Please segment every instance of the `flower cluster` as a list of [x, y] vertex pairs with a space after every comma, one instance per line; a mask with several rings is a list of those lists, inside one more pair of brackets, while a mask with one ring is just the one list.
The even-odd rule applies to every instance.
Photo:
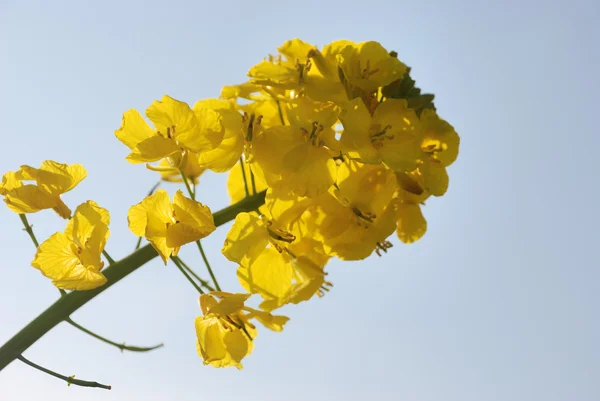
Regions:
[[[137, 110], [126, 111], [115, 136], [131, 150], [126, 160], [134, 164], [145, 163], [148, 169], [159, 172], [164, 181], [184, 183], [188, 196], [178, 190], [172, 202], [167, 192], [159, 189], [128, 210], [129, 229], [137, 236], [146, 238], [166, 264], [171, 259], [187, 275], [177, 254], [181, 246], [195, 241], [205, 259], [200, 240], [216, 229], [210, 209], [195, 200], [199, 177], [206, 171], [229, 172], [227, 186], [232, 204], [266, 191], [264, 204], [256, 211], [238, 213], [221, 249], [224, 256], [237, 265], [237, 276], [244, 293], [222, 292], [209, 266], [214, 288], [204, 283], [209, 292], [200, 295], [201, 317], [196, 318], [197, 349], [205, 364], [218, 367], [235, 366], [241, 369], [241, 360], [252, 351], [256, 328], [250, 321], [255, 319], [271, 330], [280, 331], [289, 318], [270, 314], [282, 306], [306, 301], [331, 290], [325, 269], [329, 259], [358, 260], [388, 252], [392, 245], [388, 238], [395, 233], [403, 243], [413, 243], [425, 235], [427, 224], [421, 209], [429, 197], [445, 195], [449, 180], [446, 168], [458, 157], [459, 137], [452, 126], [438, 115], [431, 95], [422, 93], [410, 75], [410, 69], [378, 42], [337, 41], [320, 48], [294, 38], [278, 48], [278, 52], [249, 69], [247, 83], [223, 87], [220, 98], [197, 101], [193, 106], [167, 96], [151, 104], [145, 112], [150, 125]], [[62, 289], [85, 290], [104, 284], [100, 257], [108, 236], [108, 212], [90, 201], [78, 207], [65, 232], [55, 234], [40, 246], [33, 265]], [[24, 165], [19, 171], [4, 174], [0, 191], [9, 207], [17, 213], [29, 213], [50, 207], [66, 219], [71, 214], [59, 195], [73, 188], [86, 175], [82, 167], [45, 162], [39, 170]], [[254, 293], [261, 301], [256, 309], [244, 305]], [[38, 185], [23, 185], [28, 179]]]

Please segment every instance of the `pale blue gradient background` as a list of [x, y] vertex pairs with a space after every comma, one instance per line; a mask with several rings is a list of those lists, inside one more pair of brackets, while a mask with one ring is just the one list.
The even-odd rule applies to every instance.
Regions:
[[[165, 93], [189, 102], [218, 95], [222, 85], [242, 82], [248, 69], [286, 40], [297, 36], [321, 46], [334, 39], [379, 40], [412, 67], [419, 86], [435, 93], [439, 113], [456, 127], [462, 138], [460, 158], [450, 169], [451, 185], [446, 197], [429, 201], [425, 209], [430, 231], [419, 243], [407, 247], [395, 239], [392, 253], [356, 263], [331, 262], [329, 268], [334, 290], [324, 298], [287, 309], [292, 319], [282, 334], [261, 330], [244, 370], [205, 368], [195, 351], [193, 320], [199, 313], [195, 291], [172, 266], [165, 267], [156, 259], [78, 311], [73, 318], [112, 339], [142, 345], [165, 342], [165, 348], [146, 354], [121, 353], [62, 323], [24, 353], [29, 359], [66, 374], [114, 385], [112, 391], [72, 387], [16, 362], [0, 373], [0, 400], [362, 400], [469, 401], [562, 400], [591, 401], [600, 399], [598, 216], [598, 119], [600, 7], [596, 1], [417, 2], [237, 1], [209, 2], [25, 1], [0, 0], [0, 172], [48, 159], [85, 165], [90, 176], [64, 199], [73, 207], [90, 198], [112, 211], [111, 237], [107, 248], [114, 257], [124, 257], [136, 243], [126, 224], [127, 207], [138, 202], [157, 179], [155, 174], [123, 160], [128, 151], [113, 135], [126, 108], [143, 109]], [[0, 343], [7, 340], [56, 299], [57, 291], [29, 263], [35, 251], [17, 216], [2, 206], [0, 210]], [[222, 228], [206, 240], [207, 251], [226, 289], [239, 289], [234, 277], [235, 266], [219, 254], [227, 228]], [[226, 205], [225, 177], [209, 173], [202, 178], [199, 199], [216, 210]], [[64, 222], [49, 211], [30, 216], [40, 240], [63, 228]], [[183, 249], [183, 256], [204, 272], [195, 248]]]

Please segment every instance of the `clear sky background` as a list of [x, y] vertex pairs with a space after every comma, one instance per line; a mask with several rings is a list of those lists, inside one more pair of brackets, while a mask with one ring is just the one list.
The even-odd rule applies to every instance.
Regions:
[[[111, 211], [111, 236], [106, 249], [117, 259], [128, 254], [137, 242], [125, 223], [128, 208], [142, 199], [157, 177], [145, 168], [126, 163], [127, 149], [113, 137], [125, 109], [143, 109], [164, 94], [189, 102], [218, 96], [222, 85], [241, 83], [250, 67], [294, 36], [321, 46], [335, 39], [378, 40], [410, 66], [420, 88], [435, 93], [439, 113], [454, 125], [461, 136], [460, 159], [450, 168], [451, 184], [447, 196], [429, 201], [424, 210], [430, 229], [420, 242], [407, 247], [394, 238], [391, 253], [354, 263], [331, 262], [328, 268], [335, 287], [326, 297], [286, 309], [291, 319], [283, 334], [260, 330], [254, 353], [244, 361], [245, 370], [206, 368], [196, 353], [193, 319], [200, 314], [195, 291], [171, 264], [166, 268], [156, 259], [86, 305], [72, 318], [111, 339], [137, 345], [166, 344], [162, 349], [144, 354], [122, 353], [62, 323], [24, 353], [27, 358], [62, 373], [113, 385], [113, 391], [73, 387], [15, 361], [0, 373], [0, 401], [27, 400], [338, 400], [490, 401], [501, 400], [600, 400], [598, 213], [598, 120], [600, 5], [593, 1], [361, 1], [69, 1], [0, 0], [0, 174], [24, 164], [36, 166], [45, 159], [85, 164], [89, 178], [63, 198], [72, 207], [91, 198]], [[57, 298], [57, 290], [29, 264], [35, 252], [16, 215], [0, 204], [0, 343], [9, 339]], [[234, 266], [219, 253], [227, 228], [222, 227], [205, 241], [209, 257], [225, 289], [238, 290]], [[215, 211], [226, 205], [225, 175], [203, 175], [198, 197]], [[50, 210], [29, 216], [40, 240], [63, 228], [65, 223]], [[189, 246], [181, 254], [204, 272], [195, 248]]]

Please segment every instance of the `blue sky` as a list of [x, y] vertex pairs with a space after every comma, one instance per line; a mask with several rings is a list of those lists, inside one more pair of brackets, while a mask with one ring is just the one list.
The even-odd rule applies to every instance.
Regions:
[[[218, 96], [221, 86], [243, 82], [248, 69], [294, 36], [321, 46], [335, 39], [378, 40], [413, 68], [413, 76], [426, 92], [434, 92], [439, 113], [454, 125], [461, 136], [461, 154], [450, 171], [450, 190], [443, 198], [430, 200], [424, 210], [430, 228], [422, 241], [407, 247], [394, 238], [391, 253], [354, 263], [332, 262], [328, 268], [335, 287], [326, 297], [286, 309], [292, 319], [282, 334], [261, 331], [243, 371], [205, 367], [195, 351], [193, 320], [199, 313], [195, 291], [172, 266], [165, 267], [156, 259], [78, 311], [72, 318], [112, 339], [142, 345], [164, 342], [165, 348], [146, 354], [122, 353], [62, 324], [25, 352], [27, 358], [65, 374], [114, 385], [113, 391], [72, 387], [16, 362], [0, 373], [0, 400], [207, 400], [413, 400], [417, 401], [600, 400], [600, 326], [598, 319], [600, 280], [596, 251], [598, 236], [597, 122], [600, 58], [598, 49], [600, 6], [592, 1], [419, 2], [263, 1], [246, 2], [140, 1], [0, 1], [0, 107], [2, 117], [0, 173], [25, 164], [36, 166], [45, 159], [85, 164], [89, 178], [64, 198], [72, 207], [90, 198], [111, 211], [111, 236], [107, 248], [114, 257], [126, 256], [136, 243], [126, 224], [127, 209], [140, 200], [157, 179], [153, 173], [123, 160], [128, 150], [112, 135], [127, 108], [144, 108], [164, 94], [189, 102]], [[7, 340], [56, 299], [57, 291], [29, 264], [35, 251], [15, 214], [0, 207], [1, 272], [0, 291], [0, 343]], [[205, 240], [208, 255], [226, 289], [236, 290], [235, 266], [219, 254], [227, 228], [222, 228]], [[227, 204], [224, 175], [203, 175], [198, 197], [215, 211]], [[50, 211], [30, 216], [39, 239], [63, 229], [63, 222]], [[182, 255], [203, 271], [196, 250], [185, 248]]]

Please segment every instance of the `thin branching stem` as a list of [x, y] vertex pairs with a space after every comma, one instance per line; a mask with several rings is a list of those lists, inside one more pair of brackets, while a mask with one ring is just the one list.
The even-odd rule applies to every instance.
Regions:
[[177, 259], [181, 264], [183, 268], [195, 278], [199, 281], [200, 285], [210, 291], [215, 291], [215, 290], [208, 282], [203, 279], [196, 273], [178, 256], [174, 257], [171, 258], [173, 259]]
[[38, 248], [39, 244], [33, 232], [32, 226], [29, 223], [25, 214], [19, 214], [19, 216], [25, 228], [25, 230], [29, 235], [36, 248]]
[[180, 170], [180, 173], [189, 195], [192, 200], [195, 200], [195, 195], [191, 188], [187, 178], [183, 171], [184, 170]]
[[215, 276], [206, 256], [202, 246], [200, 240], [197, 240], [196, 243], [200, 251], [203, 260], [207, 268], [213, 282], [217, 290], [217, 291], [221, 291], [221, 289]]
[[176, 266], [180, 271], [186, 278], [196, 289], [200, 294], [204, 294], [204, 292], [201, 288], [190, 276], [182, 266], [179, 261], [179, 260], [175, 258], [171, 258], [171, 259]]
[[109, 265], [113, 265], [115, 262], [113, 258], [104, 250], [103, 249], [102, 253], [108, 261]]
[[15, 359], [18, 359], [24, 363], [34, 368], [52, 376], [60, 379], [66, 381], [69, 385], [73, 384], [78, 386], [87, 387], [91, 387], [100, 388], [104, 389], [111, 390], [111, 386], [102, 384], [95, 382], [76, 379], [72, 376], [65, 376], [61, 374], [55, 372], [36, 364], [30, 361], [21, 355], [20, 355]]
[[147, 352], [164, 346], [163, 342], [155, 346], [147, 347], [131, 346], [124, 343], [120, 344], [105, 338], [89, 330], [75, 322], [69, 317], [64, 320], [74, 327], [95, 338], [105, 343], [119, 348], [121, 352], [125, 351], [138, 352]]

